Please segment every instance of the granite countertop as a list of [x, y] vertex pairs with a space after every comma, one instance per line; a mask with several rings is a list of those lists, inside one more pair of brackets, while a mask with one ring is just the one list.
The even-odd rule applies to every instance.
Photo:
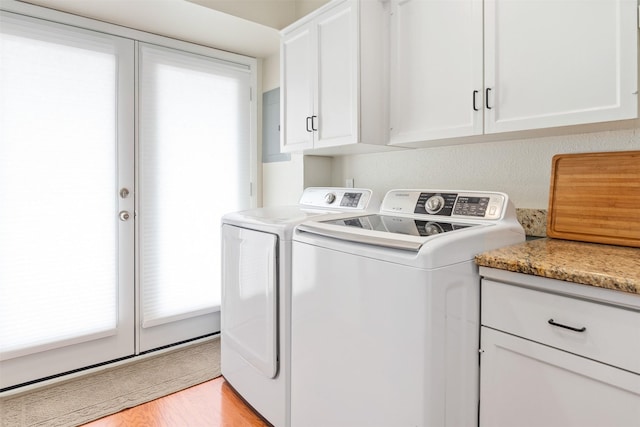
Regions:
[[588, 285], [632, 293], [640, 294], [640, 248], [607, 245], [546, 238], [541, 238], [479, 254], [475, 258], [476, 264], [483, 266]]

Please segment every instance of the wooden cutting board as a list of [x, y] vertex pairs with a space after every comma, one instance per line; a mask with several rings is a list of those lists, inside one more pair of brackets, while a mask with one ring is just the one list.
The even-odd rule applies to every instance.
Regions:
[[588, 153], [576, 154], [562, 154], [553, 156], [547, 224], [547, 235], [554, 238], [625, 246], [640, 247], [640, 150], [619, 152]]

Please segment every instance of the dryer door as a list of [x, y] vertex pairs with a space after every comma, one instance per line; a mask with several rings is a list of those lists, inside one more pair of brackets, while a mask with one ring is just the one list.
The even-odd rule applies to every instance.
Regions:
[[269, 378], [275, 378], [278, 369], [277, 338], [277, 255], [278, 235], [242, 228], [225, 224], [222, 228], [222, 295], [221, 326], [222, 340], [241, 355], [248, 362]]

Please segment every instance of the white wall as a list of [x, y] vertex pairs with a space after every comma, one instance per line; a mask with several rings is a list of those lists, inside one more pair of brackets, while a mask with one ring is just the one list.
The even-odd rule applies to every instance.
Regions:
[[296, 0], [295, 5], [295, 15], [297, 19], [298, 19], [307, 15], [325, 4], [329, 2], [329, 0]]
[[276, 1], [270, 0], [244, 0], [240, 1], [218, 0], [187, 0], [187, 1], [220, 11], [225, 13], [255, 22], [277, 29], [281, 29], [288, 25], [296, 19], [296, 0], [280, 0]]
[[331, 179], [332, 158], [319, 156], [304, 156], [300, 154], [292, 154], [290, 161], [270, 163], [263, 163], [263, 206], [293, 205], [298, 203], [303, 190], [308, 187], [317, 186], [332, 186]]
[[485, 190], [507, 192], [517, 208], [530, 208], [547, 209], [552, 156], [561, 153], [634, 150], [640, 150], [640, 124], [636, 124], [633, 128], [600, 132], [538, 138], [421, 149], [334, 158], [332, 168], [332, 181], [334, 185], [344, 185], [345, 178], [354, 178], [356, 186], [370, 188], [382, 197], [391, 188], [419, 188]]
[[[297, 203], [302, 190], [304, 179], [304, 160], [302, 155], [292, 155], [290, 161], [269, 163], [262, 163], [262, 206], [292, 205]], [[280, 86], [279, 68], [279, 54], [266, 57], [262, 62], [262, 88], [265, 93]]]
[[279, 62], [280, 58], [279, 53], [263, 58], [262, 65], [262, 90], [266, 92], [279, 87], [280, 85], [280, 76], [279, 74], [280, 66]]
[[262, 163], [263, 183], [262, 181], [263, 199], [262, 197], [263, 206], [270, 206], [293, 205], [297, 203], [303, 189], [304, 175], [304, 160], [302, 155], [293, 154], [290, 161], [267, 163]]

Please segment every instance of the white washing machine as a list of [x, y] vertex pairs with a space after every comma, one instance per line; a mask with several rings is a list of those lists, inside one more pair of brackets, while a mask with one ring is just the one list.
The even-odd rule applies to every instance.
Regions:
[[417, 190], [391, 190], [384, 198], [379, 214], [306, 221], [295, 229], [292, 249], [292, 285], [291, 422], [294, 427], [464, 427], [477, 426], [479, 369], [479, 300], [480, 278], [473, 257], [480, 252], [525, 241], [525, 235], [506, 194], [493, 192]]
[[222, 219], [222, 296], [221, 319], [221, 371], [227, 382], [263, 417], [276, 427], [290, 426], [290, 360], [291, 242], [294, 227], [302, 221], [322, 216], [326, 218], [347, 213], [363, 213], [367, 208], [376, 209], [380, 206], [372, 198], [372, 192], [368, 189], [312, 187], [304, 190], [298, 205], [248, 210], [225, 215]]

